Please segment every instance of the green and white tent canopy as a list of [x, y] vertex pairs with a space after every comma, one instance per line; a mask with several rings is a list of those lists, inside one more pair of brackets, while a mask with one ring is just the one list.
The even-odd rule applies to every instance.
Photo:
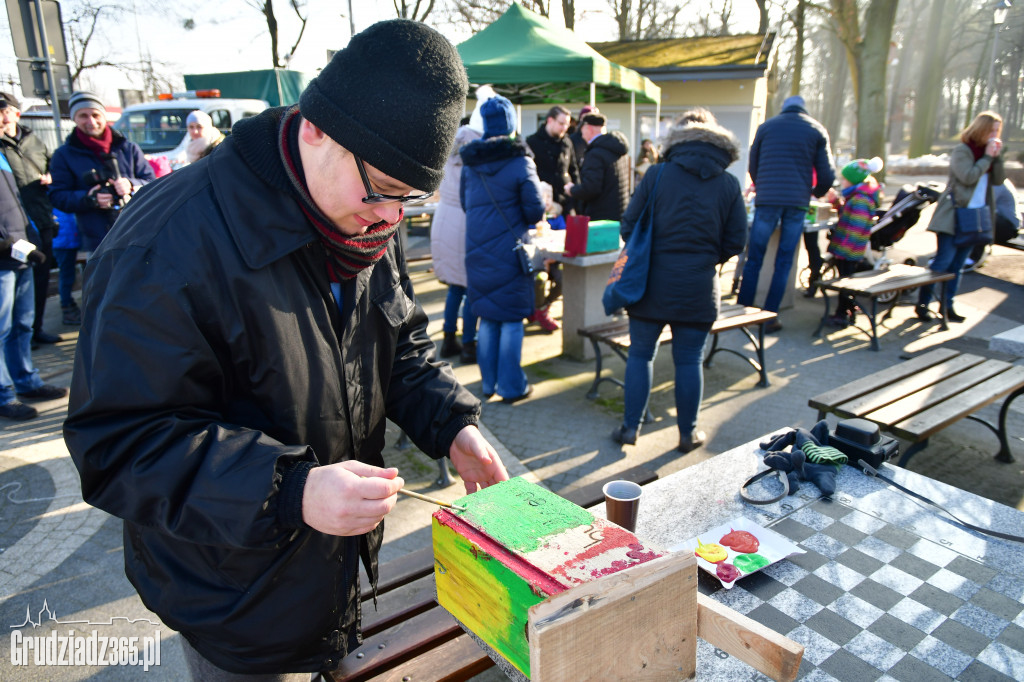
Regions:
[[632, 70], [611, 62], [588, 45], [574, 33], [553, 23], [547, 19], [514, 3], [499, 19], [483, 30], [457, 46], [466, 67], [470, 81], [475, 84], [491, 84], [495, 90], [517, 104], [534, 104], [590, 101], [593, 83], [596, 102], [630, 102], [633, 94], [638, 102], [660, 103], [660, 88], [647, 78]]

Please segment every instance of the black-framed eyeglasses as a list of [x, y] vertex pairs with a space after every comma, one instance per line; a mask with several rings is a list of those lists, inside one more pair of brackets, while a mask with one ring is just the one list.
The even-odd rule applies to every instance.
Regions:
[[354, 159], [366, 192], [366, 196], [362, 200], [363, 203], [370, 204], [377, 204], [393, 202], [398, 202], [404, 205], [421, 203], [432, 196], [432, 193], [417, 195], [396, 196], [380, 194], [372, 189], [369, 179], [362, 160], [359, 156], [352, 154]]

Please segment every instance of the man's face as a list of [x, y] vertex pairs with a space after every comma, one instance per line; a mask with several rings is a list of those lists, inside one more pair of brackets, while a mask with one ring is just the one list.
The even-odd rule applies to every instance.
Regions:
[[[367, 193], [356, 165], [355, 157], [308, 121], [303, 120], [300, 132], [300, 155], [310, 195], [322, 212], [337, 225], [344, 234], [351, 236], [361, 235], [372, 225], [381, 221], [397, 223], [403, 214], [399, 202], [368, 204], [361, 202]], [[399, 196], [423, 193], [390, 177], [368, 164], [363, 163], [372, 189], [381, 194]]]
[[84, 134], [93, 137], [98, 137], [102, 135], [107, 124], [106, 119], [105, 112], [92, 108], [85, 108], [75, 112], [74, 121], [77, 128]]
[[8, 106], [0, 111], [0, 122], [2, 122], [2, 129], [3, 133], [11, 137], [16, 136], [16, 131], [17, 123], [20, 117], [20, 111], [16, 108], [12, 106]]
[[602, 128], [603, 127], [589, 124], [583, 124], [581, 130], [582, 138], [588, 143], [602, 132]]
[[569, 125], [569, 118], [567, 114], [561, 113], [556, 117], [548, 117], [546, 120], [546, 131], [552, 138], [559, 139], [565, 135]]

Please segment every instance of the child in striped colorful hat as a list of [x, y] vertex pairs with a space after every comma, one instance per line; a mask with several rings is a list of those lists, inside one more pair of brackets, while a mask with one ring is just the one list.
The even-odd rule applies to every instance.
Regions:
[[[838, 223], [831, 233], [828, 251], [833, 255], [840, 277], [854, 274], [865, 257], [874, 220], [875, 212], [881, 203], [882, 193], [879, 184], [871, 174], [881, 170], [884, 164], [880, 158], [876, 157], [869, 160], [859, 159], [849, 162], [840, 172], [841, 188], [839, 194], [830, 189], [829, 197], [839, 213]], [[855, 316], [855, 302], [851, 295], [841, 293], [837, 311], [828, 321], [834, 326], [843, 327], [853, 323]]]

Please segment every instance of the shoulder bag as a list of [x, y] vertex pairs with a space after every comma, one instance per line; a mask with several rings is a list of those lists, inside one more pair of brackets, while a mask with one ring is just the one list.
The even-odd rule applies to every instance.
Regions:
[[967, 208], [955, 207], [955, 228], [953, 242], [957, 248], [969, 247], [981, 244], [991, 244], [993, 240], [993, 229], [990, 209], [988, 205], [975, 208]]
[[475, 175], [479, 178], [495, 208], [498, 212], [506, 226], [515, 239], [515, 245], [512, 250], [515, 253], [519, 267], [523, 274], [530, 276], [534, 275], [535, 271], [532, 261], [532, 254], [527, 250], [527, 246], [517, 235], [506, 218], [500, 206], [495, 199], [483, 175], [478, 172], [474, 169], [471, 169]]
[[639, 301], [645, 293], [650, 261], [651, 241], [653, 229], [653, 210], [658, 188], [665, 164], [659, 164], [658, 174], [643, 210], [630, 237], [613, 266], [602, 300], [606, 315], [611, 315], [620, 310]]

